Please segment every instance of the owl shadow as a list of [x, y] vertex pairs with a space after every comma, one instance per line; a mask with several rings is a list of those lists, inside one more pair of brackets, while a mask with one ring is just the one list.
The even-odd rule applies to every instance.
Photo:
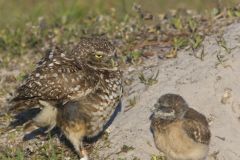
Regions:
[[[153, 119], [154, 113], [151, 113], [151, 114], [148, 119], [149, 119], [150, 123]], [[151, 126], [150, 125], [149, 129], [152, 134], [153, 134], [153, 130]]]
[[18, 113], [18, 114], [14, 116], [14, 119], [11, 123], [10, 121], [9, 127], [13, 128], [24, 125], [27, 122], [32, 119], [41, 111], [40, 108], [33, 108], [29, 109], [20, 113]]

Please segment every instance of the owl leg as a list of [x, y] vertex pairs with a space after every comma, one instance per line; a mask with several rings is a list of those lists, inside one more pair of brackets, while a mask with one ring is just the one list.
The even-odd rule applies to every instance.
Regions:
[[80, 160], [88, 160], [87, 152], [86, 151], [83, 146], [82, 141], [84, 137], [87, 133], [86, 114], [82, 113], [81, 107], [79, 103], [73, 102], [69, 102], [65, 104], [64, 107], [59, 108], [57, 116], [57, 124], [61, 129], [70, 142], [71, 142], [74, 147], [80, 158]]
[[[80, 158], [80, 160], [88, 160], [88, 158], [86, 150], [85, 150], [83, 145], [82, 140], [86, 133], [86, 127], [85, 122], [81, 120], [73, 121], [68, 121], [64, 123], [60, 123], [65, 121], [59, 119], [57, 120], [61, 122], [59, 123], [62, 130], [65, 135], [72, 144], [73, 145], [75, 150], [79, 156]], [[64, 120], [66, 120], [65, 118]]]
[[65, 133], [65, 134], [70, 141], [73, 145], [75, 150], [79, 156], [80, 158], [80, 160], [88, 160], [88, 158], [86, 150], [84, 148], [82, 140], [82, 136], [80, 139], [79, 134], [72, 133], [68, 134]]
[[41, 101], [40, 99], [39, 103], [43, 106], [43, 108], [39, 114], [38, 112], [38, 114], [34, 119], [33, 117], [33, 122], [39, 127], [47, 127], [48, 125], [48, 129], [44, 132], [47, 133], [53, 129], [56, 125], [57, 108], [56, 108], [49, 103], [44, 101]]
[[57, 124], [52, 124], [47, 128], [48, 129], [44, 131], [45, 134], [49, 133], [56, 125]]

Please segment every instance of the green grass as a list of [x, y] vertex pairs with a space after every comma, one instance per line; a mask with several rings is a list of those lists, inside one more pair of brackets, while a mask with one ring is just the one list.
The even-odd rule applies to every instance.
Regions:
[[32, 22], [34, 23], [38, 22], [38, 17], [45, 17], [48, 22], [56, 25], [60, 22], [72, 22], [79, 23], [82, 18], [88, 15], [95, 15], [100, 14], [109, 13], [111, 8], [116, 8], [120, 14], [129, 10], [133, 3], [133, 1], [119, 0], [120, 1], [102, 0], [89, 0], [91, 1], [83, 0], [60, 0], [56, 1], [52, 0], [46, 0], [38, 1], [32, 0], [16, 1], [12, 1], [0, 0], [0, 27], [12, 25], [19, 27], [24, 27], [24, 23], [28, 22]]
[[[137, 32], [141, 31], [143, 27], [143, 22], [133, 10], [133, 6], [134, 2], [139, 3], [142, 7], [142, 11], [150, 11], [156, 14], [170, 9], [186, 7], [187, 8], [194, 8], [203, 11], [208, 8], [218, 6], [218, 1], [216, 0], [210, 2], [207, 0], [192, 0], [194, 1], [186, 0], [181, 1], [175, 0], [168, 1], [164, 0], [152, 0], [148, 1], [136, 0], [120, 0], [116, 1], [106, 0], [61, 0], [57, 1], [51, 0], [33, 1], [35, 0], [11, 1], [0, 0], [0, 55], [4, 53], [8, 53], [8, 56], [19, 56], [30, 52], [37, 53], [42, 52], [40, 49], [47, 44], [66, 44], [77, 41], [81, 36], [90, 34], [99, 35], [105, 34], [109, 37], [111, 36], [123, 39], [127, 42], [131, 42], [134, 41]], [[195, 32], [198, 25], [194, 19], [184, 20], [181, 17], [175, 16], [170, 19], [170, 25], [180, 31], [184, 31], [185, 29], [183, 24], [187, 23], [191, 31]], [[176, 37], [173, 43], [178, 48], [186, 44], [184, 39]], [[236, 3], [236, 0], [222, 0], [222, 5], [232, 5]], [[228, 16], [237, 16], [240, 12], [236, 12], [233, 10], [228, 10]], [[131, 43], [126, 43], [127, 47], [125, 48], [131, 48]], [[197, 42], [193, 46], [199, 45]]]
[[[203, 11], [211, 6], [215, 8], [218, 4], [217, 1], [205, 2], [205, 0], [200, 4], [198, 0], [191, 1], [185, 0], [180, 2], [176, 0], [167, 1], [159, 0], [151, 0], [147, 2], [142, 0], [121, 0], [117, 1], [105, 0], [92, 0], [90, 4], [89, 1], [72, 0], [46, 1], [48, 0], [36, 1], [32, 0], [18, 1], [12, 1], [0, 0], [0, 59], [2, 62], [0, 66], [8, 66], [10, 57], [19, 56], [28, 53], [39, 54], [43, 54], [43, 50], [47, 46], [56, 44], [62, 46], [77, 42], [81, 36], [92, 35], [104, 35], [111, 39], [120, 39], [125, 43], [120, 48], [123, 54], [122, 60], [130, 60], [130, 63], [136, 64], [141, 63], [142, 52], [138, 50], [134, 50], [136, 39], [140, 34], [142, 39], [147, 39], [145, 34], [149, 34], [147, 29], [152, 26], [140, 17], [137, 12], [132, 9], [135, 1], [142, 6], [141, 12], [150, 11], [157, 15], [165, 10], [182, 7], [197, 8]], [[176, 57], [177, 51], [187, 45], [191, 45], [193, 49], [197, 49], [201, 44], [204, 37], [198, 36], [199, 22], [190, 15], [185, 16], [180, 14], [182, 11], [177, 15], [169, 17], [169, 21], [165, 24], [161, 24], [160, 32], [153, 28], [153, 35], [161, 34], [168, 31], [168, 29], [172, 29], [179, 33], [187, 33], [187, 36], [170, 36], [173, 49], [169, 52], [171, 56], [166, 57]], [[227, 13], [228, 17], [240, 16], [240, 10], [229, 9]], [[222, 5], [224, 4], [233, 5], [236, 1], [233, 0], [229, 1], [222, 1]], [[162, 23], [160, 19], [151, 23]]]
[[5, 27], [25, 27], [25, 22], [30, 22], [37, 23], [39, 17], [45, 17], [48, 23], [57, 24], [61, 22], [71, 22], [78, 23], [87, 16], [92, 15], [96, 15], [110, 13], [112, 8], [115, 8], [117, 12], [117, 18], [124, 17], [125, 14], [131, 11], [134, 3], [135, 2], [141, 5], [144, 10], [150, 11], [154, 13], [164, 13], [170, 9], [187, 8], [192, 9], [196, 9], [202, 11], [208, 10], [215, 7], [220, 5], [229, 7], [232, 6], [238, 2], [237, 0], [181, 0], [183, 1], [175, 0], [151, 0], [147, 1], [141, 0], [120, 0], [116, 1], [108, 0], [60, 0], [56, 1], [52, 0], [44, 0], [38, 1], [34, 0], [12, 1], [0, 0], [0, 28]]
[[[52, 0], [44, 0], [38, 1], [32, 0], [16, 1], [12, 1], [0, 0], [0, 29], [7, 27], [14, 28], [14, 29], [18, 28], [17, 32], [22, 29], [26, 27], [26, 23], [30, 23], [34, 24], [38, 23], [40, 17], [44, 17], [49, 24], [54, 25], [60, 25], [63, 23], [79, 23], [88, 16], [94, 16], [104, 14], [110, 14], [113, 7], [116, 11], [115, 18], [119, 19], [123, 19], [127, 13], [131, 12], [134, 1], [142, 6], [143, 10], [147, 10], [156, 13], [162, 13], [168, 11], [169, 9], [188, 8], [197, 9], [203, 11], [207, 9], [213, 8], [219, 5], [218, 2], [220, 0], [211, 0], [213, 1], [205, 0], [181, 0], [183, 1], [175, 0], [166, 1], [164, 0], [152, 0], [148, 1], [138, 0], [120, 0], [116, 1], [108, 0], [89, 0], [91, 1], [83, 0], [60, 0], [56, 1]], [[221, 2], [222, 6], [234, 6], [238, 0], [222, 0]], [[175, 23], [180, 23], [177, 18], [177, 22]], [[1, 39], [0, 44], [1, 46]]]
[[[107, 37], [112, 40], [120, 40], [123, 44], [118, 46], [122, 53], [120, 57], [123, 63], [138, 64], [143, 62], [142, 57], [144, 54], [142, 50], [134, 48], [139, 44], [139, 40], [146, 40], [152, 36], [161, 36], [165, 33], [172, 48], [164, 54], [166, 58], [173, 58], [177, 57], [177, 51], [189, 45], [194, 51], [200, 47], [205, 35], [210, 32], [199, 30], [199, 28], [206, 28], [210, 26], [201, 26], [199, 19], [194, 18], [192, 13], [188, 13], [181, 10], [176, 11], [177, 15], [173, 12], [164, 14], [168, 21], [163, 21], [159, 19], [151, 21], [144, 20], [141, 16], [150, 11], [157, 17], [166, 10], [184, 7], [198, 9], [202, 11], [212, 6], [210, 13], [219, 5], [233, 6], [236, 2], [235, 0], [224, 0], [218, 4], [217, 0], [209, 2], [205, 0], [201, 3], [196, 0], [191, 1], [185, 0], [181, 1], [175, 0], [168, 1], [158, 0], [142, 1], [144, 0], [120, 0], [116, 1], [106, 0], [91, 0], [91, 2], [84, 0], [68, 0], [50, 1], [46, 0], [38, 1], [31, 0], [17, 1], [12, 1], [0, 0], [0, 67], [8, 68], [12, 63], [12, 59], [18, 58], [25, 54], [29, 53], [37, 57], [41, 56], [50, 46], [57, 45], [69, 48], [70, 44], [78, 42], [81, 36], [102, 35]], [[227, 17], [240, 17], [240, 10], [232, 9], [227, 10]], [[142, 6], [140, 11], [134, 11], [134, 1]], [[219, 8], [212, 16], [219, 14], [222, 10]], [[159, 24], [159, 29], [155, 26]], [[175, 4], [170, 6], [168, 4]]]
[[3, 160], [22, 160], [29, 159], [30, 157], [35, 160], [43, 160], [47, 159], [52, 160], [61, 160], [65, 158], [66, 156], [72, 159], [76, 159], [77, 156], [76, 155], [72, 155], [72, 153], [66, 153], [69, 151], [66, 151], [66, 147], [61, 146], [57, 146], [55, 140], [50, 137], [49, 136], [49, 140], [44, 142], [43, 145], [38, 146], [37, 148], [32, 144], [26, 144], [24, 145], [29, 145], [29, 148], [31, 148], [34, 150], [26, 149], [26, 146], [23, 146], [24, 144], [13, 147], [3, 148], [5, 149], [0, 152], [0, 159]]

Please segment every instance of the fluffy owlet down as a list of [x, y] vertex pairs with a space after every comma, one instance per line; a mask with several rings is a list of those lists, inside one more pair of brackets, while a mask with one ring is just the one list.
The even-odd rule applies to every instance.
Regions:
[[38, 106], [42, 109], [32, 121], [36, 125], [40, 127], [48, 127], [48, 132], [57, 125], [73, 145], [80, 157], [85, 160], [88, 159], [85, 150], [83, 149], [82, 140], [85, 137], [93, 137], [103, 130], [103, 126], [108, 122], [120, 101], [122, 94], [121, 72], [119, 70], [118, 65], [116, 60], [115, 49], [111, 43], [105, 39], [97, 38], [82, 38], [79, 44], [74, 47], [69, 53], [56, 47], [46, 54], [46, 56], [41, 59], [36, 68], [16, 91], [16, 96], [10, 101], [10, 111], [14, 112], [16, 111], [23, 110]]
[[151, 127], [156, 145], [158, 149], [165, 153], [167, 158], [173, 160], [202, 160], [206, 158], [209, 149], [209, 145], [211, 134], [209, 128], [208, 123], [204, 115], [189, 107], [185, 100], [181, 96], [174, 94], [166, 94], [161, 96], [158, 101], [155, 105], [155, 110], [151, 117]]

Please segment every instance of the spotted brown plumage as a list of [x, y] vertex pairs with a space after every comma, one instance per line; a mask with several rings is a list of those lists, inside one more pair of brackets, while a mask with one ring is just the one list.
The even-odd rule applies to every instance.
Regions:
[[183, 126], [183, 127], [185, 131], [188, 135], [190, 137], [195, 141], [199, 143], [205, 144], [208, 145], [210, 141], [211, 134], [209, 129], [208, 128], [208, 123], [204, 115], [191, 108], [189, 108], [189, 109], [186, 113], [184, 117], [185, 119]]
[[103, 126], [107, 123], [120, 101], [122, 94], [122, 87], [121, 74], [116, 60], [114, 47], [108, 40], [100, 38], [82, 38], [80, 42], [69, 52], [56, 47], [47, 53], [46, 56], [41, 59], [36, 68], [16, 91], [16, 95], [10, 102], [10, 111], [15, 112], [32, 107], [40, 106], [43, 110], [29, 123], [34, 123], [38, 126], [43, 127], [48, 126], [50, 131], [55, 125], [61, 128], [65, 135], [71, 142], [79, 155], [86, 159], [87, 157], [82, 145], [82, 139], [85, 137], [93, 137], [103, 130]]
[[207, 121], [204, 115], [189, 107], [185, 100], [181, 96], [174, 94], [166, 94], [161, 96], [155, 105], [155, 110], [151, 117], [151, 129], [153, 133], [155, 143], [158, 149], [165, 153], [165, 154], [169, 159], [178, 160], [202, 160], [206, 158], [209, 148], [209, 144], [211, 135]]

